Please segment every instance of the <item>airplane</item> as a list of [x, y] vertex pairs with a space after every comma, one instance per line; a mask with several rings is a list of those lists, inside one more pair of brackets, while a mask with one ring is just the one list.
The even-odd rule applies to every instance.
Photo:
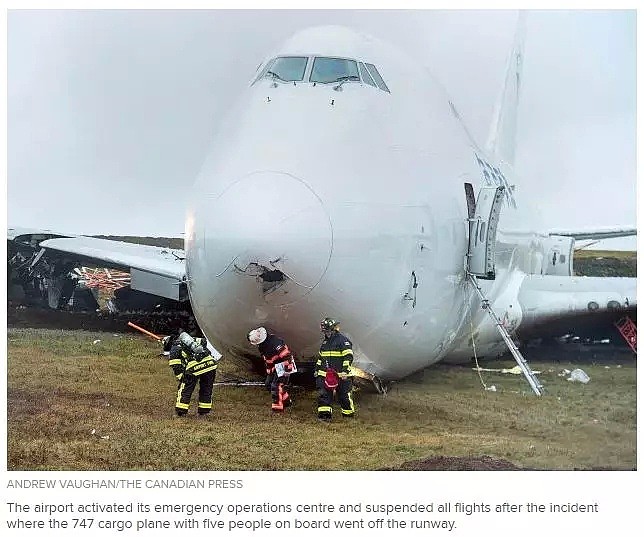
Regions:
[[64, 277], [65, 270], [52, 270], [80, 261], [131, 270], [132, 288], [180, 301], [188, 299], [201, 330], [222, 354], [255, 355], [245, 335], [260, 324], [284, 338], [299, 358], [315, 360], [320, 343], [319, 323], [326, 315], [340, 320], [342, 331], [354, 342], [354, 368], [380, 386], [442, 361], [471, 360], [474, 345], [478, 356], [496, 356], [506, 351], [506, 342], [485, 309], [492, 309], [509, 335], [516, 339], [543, 332], [557, 334], [578, 320], [609, 321], [636, 311], [636, 278], [573, 277], [573, 250], [575, 239], [634, 235], [637, 229], [628, 226], [556, 232], [520, 230], [524, 206], [520, 201], [520, 184], [513, 171], [516, 126], [523, 62], [524, 23], [519, 24], [487, 145], [478, 145], [441, 84], [418, 62], [387, 43], [349, 28], [330, 26], [308, 28], [293, 35], [262, 62], [239, 101], [224, 120], [193, 188], [186, 217], [184, 252], [43, 231], [9, 230], [9, 240], [35, 243], [29, 269], [34, 272], [45, 259], [51, 273]]

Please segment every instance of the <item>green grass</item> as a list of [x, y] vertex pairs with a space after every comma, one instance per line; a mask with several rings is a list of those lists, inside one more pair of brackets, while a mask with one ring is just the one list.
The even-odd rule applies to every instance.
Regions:
[[[172, 419], [176, 384], [164, 358], [158, 357], [159, 343], [139, 336], [37, 329], [8, 329], [8, 469], [13, 470], [145, 470], [378, 469], [437, 455], [499, 457], [529, 468], [560, 469], [608, 467], [628, 470], [636, 466], [636, 362], [629, 354], [620, 354], [615, 362], [593, 364], [533, 363], [533, 368], [539, 370], [548, 394], [541, 398], [534, 397], [522, 377], [483, 372], [485, 383], [496, 385], [498, 392], [483, 391], [477, 374], [469, 367], [437, 366], [395, 385], [384, 397], [363, 388], [355, 396], [358, 412], [354, 420], [341, 419], [337, 406], [332, 424], [319, 423], [315, 418], [316, 392], [295, 387], [296, 405], [284, 415], [271, 415], [268, 394], [262, 387], [215, 387], [214, 412], [205, 420], [196, 419], [194, 402], [188, 419]], [[222, 359], [217, 378], [251, 376], [246, 363]], [[592, 379], [588, 385], [574, 384], [557, 375], [564, 368], [582, 367]], [[484, 367], [513, 367], [513, 362], [488, 362]]]
[[573, 253], [575, 258], [605, 258], [628, 259], [636, 259], [637, 255], [636, 251], [603, 250], [597, 250], [583, 249], [581, 250], [577, 250]]
[[580, 250], [574, 253], [573, 264], [575, 274], [582, 276], [621, 277], [637, 277], [637, 252], [622, 251]]

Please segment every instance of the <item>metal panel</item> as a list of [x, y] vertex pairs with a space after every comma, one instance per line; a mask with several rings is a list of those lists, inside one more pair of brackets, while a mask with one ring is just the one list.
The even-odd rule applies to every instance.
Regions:
[[131, 287], [132, 289], [179, 301], [186, 298], [181, 296], [183, 294], [181, 288], [183, 284], [175, 278], [165, 276], [132, 268], [130, 272], [131, 274]]
[[573, 254], [574, 238], [567, 236], [560, 236], [552, 235], [543, 241], [545, 254], [542, 264], [542, 269], [541, 273], [545, 275], [573, 276]]

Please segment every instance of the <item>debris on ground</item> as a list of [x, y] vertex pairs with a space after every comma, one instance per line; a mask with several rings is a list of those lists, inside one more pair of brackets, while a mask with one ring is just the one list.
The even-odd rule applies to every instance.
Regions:
[[566, 380], [574, 382], [580, 382], [584, 384], [588, 383], [590, 381], [590, 377], [581, 369], [575, 369], [570, 373], [570, 377]]

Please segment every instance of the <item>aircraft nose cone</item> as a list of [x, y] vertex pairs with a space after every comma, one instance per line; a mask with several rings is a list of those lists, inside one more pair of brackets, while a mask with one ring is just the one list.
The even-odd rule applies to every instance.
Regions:
[[[320, 282], [330, 261], [332, 249], [332, 228], [328, 214], [321, 200], [304, 181], [292, 175], [280, 172], [264, 171], [249, 174], [235, 182], [216, 198], [207, 196], [200, 200], [199, 218], [207, 223], [201, 246], [197, 237], [195, 252], [187, 252], [190, 261], [191, 254], [201, 255], [209, 283], [230, 288], [247, 288], [248, 292], [241, 289], [237, 296], [238, 301], [257, 303], [259, 297], [268, 304], [283, 305], [294, 302], [306, 295]], [[203, 293], [192, 293], [197, 297]]]

